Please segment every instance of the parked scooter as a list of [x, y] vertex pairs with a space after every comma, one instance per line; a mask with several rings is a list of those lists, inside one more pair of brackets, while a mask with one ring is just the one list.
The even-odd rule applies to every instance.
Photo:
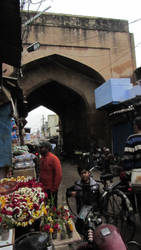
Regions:
[[122, 238], [120, 233], [116, 226], [109, 224], [105, 223], [104, 220], [104, 216], [97, 210], [95, 211], [94, 207], [91, 205], [83, 205], [79, 213], [80, 214], [75, 214], [72, 210], [69, 203], [68, 197], [71, 197], [67, 195], [69, 193], [66, 193], [66, 197], [68, 206], [71, 211], [76, 217], [75, 225], [76, 229], [81, 236], [82, 236], [83, 242], [78, 246], [76, 250], [129, 250], [127, 249], [134, 250], [141, 250], [140, 246], [137, 242], [133, 241], [126, 244]]
[[92, 208], [85, 206], [83, 206], [78, 216], [77, 224], [76, 228], [78, 229], [80, 225], [84, 230], [83, 238], [85, 242], [80, 245], [77, 249], [77, 250], [84, 249], [103, 250], [127, 250], [127, 248], [118, 230], [114, 225], [108, 224], [103, 223], [102, 217], [98, 212], [94, 212]]

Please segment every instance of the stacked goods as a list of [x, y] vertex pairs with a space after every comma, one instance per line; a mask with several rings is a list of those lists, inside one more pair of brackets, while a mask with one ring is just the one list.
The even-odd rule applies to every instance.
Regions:
[[35, 165], [34, 161], [33, 160], [37, 157], [31, 153], [27, 153], [29, 152], [26, 153], [22, 155], [19, 155], [14, 157], [14, 168], [25, 168], [34, 167]]
[[13, 160], [14, 168], [16, 169], [27, 168], [31, 167], [35, 167], [34, 159], [37, 157], [33, 154], [28, 152], [28, 147], [26, 146], [16, 146], [14, 149], [13, 156]]

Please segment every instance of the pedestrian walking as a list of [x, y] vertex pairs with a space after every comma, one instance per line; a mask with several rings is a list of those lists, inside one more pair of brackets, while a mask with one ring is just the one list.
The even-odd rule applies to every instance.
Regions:
[[41, 153], [40, 163], [39, 178], [41, 183], [43, 184], [44, 188], [48, 195], [48, 199], [52, 199], [54, 200], [54, 204], [57, 208], [57, 198], [59, 186], [61, 182], [62, 178], [62, 169], [60, 161], [58, 157], [51, 152], [51, 144], [48, 142], [44, 142], [40, 144], [40, 155]]

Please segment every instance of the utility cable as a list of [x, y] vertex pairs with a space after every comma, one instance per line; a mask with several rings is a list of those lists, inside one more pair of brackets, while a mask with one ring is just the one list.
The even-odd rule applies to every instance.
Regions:
[[136, 22], [141, 21], [141, 18], [140, 18], [138, 19], [137, 19], [133, 21], [129, 22], [129, 24], [132, 24]]

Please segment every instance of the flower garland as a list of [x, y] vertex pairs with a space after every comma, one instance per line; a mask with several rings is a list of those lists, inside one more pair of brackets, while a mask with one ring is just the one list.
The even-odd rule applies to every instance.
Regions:
[[69, 212], [69, 211], [65, 206], [61, 206], [57, 208], [54, 205], [53, 200], [48, 200], [47, 195], [44, 191], [42, 184], [38, 182], [30, 177], [26, 177], [23, 176], [15, 178], [14, 177], [1, 179], [0, 183], [7, 183], [13, 180], [16, 184], [14, 191], [8, 194], [0, 196], [0, 227], [2, 224], [7, 225], [8, 228], [16, 227], [20, 226], [25, 227], [34, 223], [37, 219], [41, 219], [40, 227], [41, 225], [41, 230], [47, 233], [52, 237], [54, 233], [61, 232], [69, 233], [73, 232], [73, 228], [72, 217]]
[[35, 180], [30, 176], [27, 177], [23, 176], [18, 176], [16, 177], [4, 178], [0, 180], [0, 183], [13, 181], [20, 182], [26, 182], [30, 180]]
[[37, 182], [33, 179], [22, 176], [22, 177], [13, 178], [13, 177], [9, 179], [7, 178], [2, 179], [1, 182], [2, 183], [5, 181], [15, 181], [17, 182], [16, 189], [14, 192], [0, 197], [0, 223], [4, 222], [10, 226], [8, 227], [16, 226], [20, 226], [24, 227], [33, 224], [35, 220], [39, 219], [46, 212], [45, 207], [45, 200], [47, 197], [46, 193], [43, 191], [42, 184]]

